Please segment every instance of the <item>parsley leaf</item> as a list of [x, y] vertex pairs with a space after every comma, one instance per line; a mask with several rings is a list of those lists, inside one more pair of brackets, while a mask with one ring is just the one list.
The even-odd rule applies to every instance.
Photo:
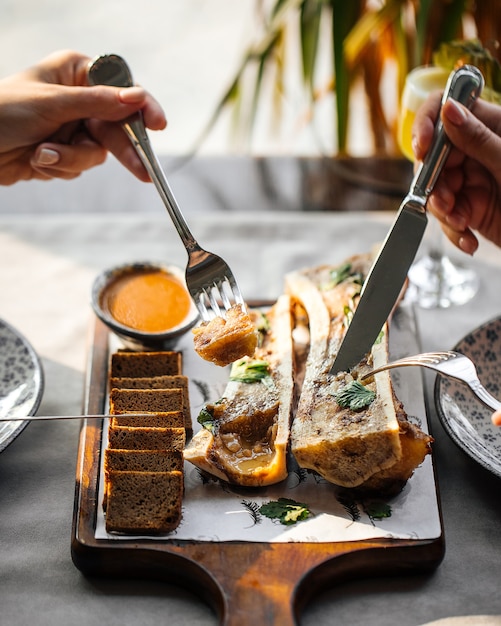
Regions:
[[330, 272], [330, 281], [325, 288], [327, 289], [331, 289], [343, 282], [351, 282], [361, 287], [363, 283], [363, 277], [361, 273], [354, 271], [351, 263], [347, 262], [333, 268]]
[[271, 519], [278, 519], [282, 525], [291, 525], [308, 518], [311, 514], [307, 505], [303, 503], [299, 503], [291, 499], [285, 498], [279, 498], [278, 500], [269, 502], [262, 505], [259, 510], [261, 514]]
[[391, 517], [392, 513], [391, 507], [387, 503], [383, 502], [376, 501], [372, 501], [364, 506], [364, 510], [370, 518], [376, 520], [380, 520]]
[[337, 392], [333, 394], [335, 399], [339, 406], [353, 410], [359, 410], [371, 404], [374, 400], [376, 396], [376, 393], [360, 383], [359, 381], [354, 380], [340, 388]]
[[206, 407], [203, 407], [200, 412], [197, 418], [197, 422], [201, 424], [203, 428], [211, 432], [214, 432], [214, 417], [210, 410]]

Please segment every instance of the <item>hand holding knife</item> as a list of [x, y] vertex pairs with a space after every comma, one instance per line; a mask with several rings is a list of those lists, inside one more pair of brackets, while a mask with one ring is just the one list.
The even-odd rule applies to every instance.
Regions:
[[[417, 171], [411, 184], [409, 192], [401, 204], [394, 222], [372, 267], [364, 283], [356, 310], [330, 371], [331, 374], [349, 370], [361, 361], [370, 350], [396, 302], [422, 239], [427, 223], [426, 205], [429, 196], [442, 170], [451, 149], [451, 144], [444, 132], [443, 125], [439, 116], [435, 128], [431, 146], [424, 160]], [[452, 98], [471, 109], [483, 89], [484, 80], [480, 71], [474, 66], [464, 65], [450, 74], [442, 99], [442, 107], [448, 98]]]

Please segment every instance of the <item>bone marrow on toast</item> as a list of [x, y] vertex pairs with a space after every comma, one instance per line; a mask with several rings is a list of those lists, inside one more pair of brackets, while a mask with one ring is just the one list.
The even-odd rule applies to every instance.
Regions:
[[211, 474], [229, 482], [247, 486], [262, 486], [279, 482], [287, 477], [286, 453], [288, 445], [293, 394], [293, 354], [290, 298], [283, 294], [265, 316], [266, 323], [260, 325], [260, 343], [250, 358], [246, 356], [232, 364], [229, 380], [222, 396], [216, 403], [206, 405], [199, 418], [203, 427], [193, 438], [184, 451], [185, 459]]
[[210, 361], [219, 366], [225, 366], [245, 356], [252, 356], [257, 346], [258, 334], [253, 320], [250, 314], [246, 312], [240, 304], [236, 304], [227, 311], [225, 318], [218, 316], [208, 322], [204, 322], [192, 330], [194, 337], [194, 347], [199, 356], [205, 360]]

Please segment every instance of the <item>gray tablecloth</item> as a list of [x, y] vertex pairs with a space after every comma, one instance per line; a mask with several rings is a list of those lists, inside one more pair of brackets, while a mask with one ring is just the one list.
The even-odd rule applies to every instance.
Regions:
[[[166, 585], [134, 581], [90, 580], [83, 577], [70, 560], [70, 539], [79, 421], [61, 421], [49, 423], [33, 422], [0, 456], [0, 623], [55, 625], [209, 624], [218, 622], [210, 609], [189, 591]], [[116, 213], [0, 215], [0, 315], [28, 338], [44, 362], [45, 391], [39, 414], [80, 414], [91, 313], [89, 301], [91, 283], [98, 272], [111, 265], [134, 260], [161, 260], [184, 265], [186, 254], [171, 224], [162, 212], [139, 215]], [[323, 594], [305, 610], [301, 624], [360, 624], [412, 626], [451, 615], [501, 613], [501, 600], [495, 592], [501, 557], [501, 546], [497, 536], [500, 516], [499, 480], [475, 464], [450, 442], [438, 423], [432, 406], [430, 411], [436, 439], [435, 452], [442, 497], [447, 550], [445, 560], [433, 574], [350, 582]], [[246, 298], [274, 298], [281, 292], [283, 277], [286, 271], [308, 265], [341, 260], [353, 253], [365, 251], [383, 239], [394, 215], [374, 213], [229, 213], [192, 216], [189, 223], [203, 246], [222, 255], [233, 268]], [[417, 311], [423, 349], [447, 349], [476, 326], [501, 314], [500, 251], [484, 242], [474, 259], [466, 259], [481, 275], [481, 287], [476, 299], [463, 307], [431, 311]]]

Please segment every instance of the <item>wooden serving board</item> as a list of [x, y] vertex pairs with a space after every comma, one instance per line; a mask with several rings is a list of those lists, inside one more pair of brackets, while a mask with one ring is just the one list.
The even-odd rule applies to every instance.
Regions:
[[[222, 624], [243, 626], [252, 624], [285, 626], [295, 624], [303, 606], [315, 595], [340, 581], [346, 582], [349, 578], [434, 569], [441, 561], [444, 554], [443, 528], [439, 520], [439, 531], [428, 538], [394, 538], [382, 537], [350, 541], [300, 541], [282, 542], [185, 540], [173, 537], [160, 540], [149, 538], [96, 538], [96, 524], [101, 505], [99, 493], [103, 428], [105, 420], [83, 420], [80, 437], [72, 536], [72, 557], [75, 564], [85, 575], [155, 579], [182, 585], [199, 594], [216, 610]], [[106, 406], [110, 339], [107, 327], [97, 317], [91, 335], [85, 396], [84, 415], [103, 414]], [[440, 519], [437, 493], [433, 478], [432, 511]]]

